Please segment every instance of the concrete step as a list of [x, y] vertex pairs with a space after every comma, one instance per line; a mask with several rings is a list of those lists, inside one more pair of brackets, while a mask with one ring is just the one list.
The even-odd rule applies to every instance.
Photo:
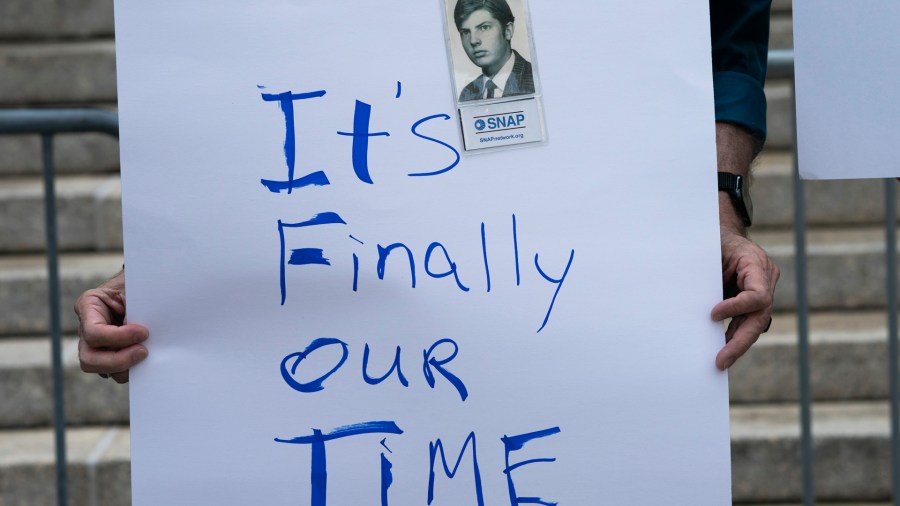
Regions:
[[[888, 500], [890, 496], [888, 406], [882, 403], [813, 405], [813, 421], [816, 495], [823, 503], [841, 501], [846, 505]], [[733, 478], [733, 493], [736, 504], [746, 504], [800, 501], [802, 496], [798, 412], [795, 406], [732, 407], [731, 417]], [[129, 433], [125, 428], [91, 428], [68, 430], [69, 467], [71, 480], [71, 505], [129, 504]], [[7, 506], [18, 505], [53, 504], [53, 438], [51, 429], [32, 430], [0, 431], [0, 504]]]
[[[883, 233], [881, 228], [860, 227], [848, 229], [809, 230], [808, 235], [808, 270], [810, 307], [815, 310], [854, 310], [883, 308], [886, 300], [885, 289], [886, 272]], [[40, 255], [0, 257], [0, 304], [7, 310], [0, 313], [0, 335], [37, 334], [47, 331], [45, 260]], [[120, 254], [69, 254], [62, 257], [62, 301], [64, 329], [74, 331], [74, 318], [71, 311], [72, 303], [82, 291], [98, 284], [117, 271], [122, 263]], [[782, 270], [782, 276], [776, 292], [776, 308], [780, 311], [794, 310], [796, 290], [793, 253], [793, 232], [759, 230], [752, 235], [769, 253]]]
[[792, 10], [792, 0], [772, 0], [772, 10], [773, 14], [780, 13], [787, 13], [789, 14]]
[[[824, 501], [887, 501], [891, 496], [889, 407], [887, 403], [830, 403], [813, 405], [814, 480], [817, 497]], [[733, 482], [734, 502], [799, 502], [802, 498], [802, 468], [799, 438], [799, 408], [795, 405], [785, 406], [740, 406], [731, 408]]]
[[[116, 175], [97, 175], [93, 176], [60, 176], [56, 180], [57, 221], [59, 248], [63, 250], [122, 250], [121, 199], [120, 178]], [[36, 177], [0, 178], [0, 253], [41, 252], [46, 246], [45, 229], [43, 179]]]
[[794, 118], [794, 108], [792, 96], [792, 86], [790, 80], [778, 79], [768, 79], [764, 89], [767, 99], [767, 132], [766, 147], [772, 149], [788, 149], [792, 147], [794, 142], [793, 122]]
[[[872, 224], [882, 226], [884, 222], [884, 180], [876, 179], [857, 179], [859, 180], [803, 181], [806, 219], [807, 226], [822, 227]], [[754, 206], [754, 229], [770, 227], [793, 228], [793, 155], [790, 151], [768, 148], [759, 157], [754, 170], [751, 190]], [[897, 184], [892, 179], [890, 184]]]
[[55, 38], [77, 38], [101, 36], [113, 36], [113, 0], [4, 0], [0, 5], [0, 40], [13, 40]]
[[[0, 336], [10, 336], [48, 333], [49, 327], [48, 297], [46, 275], [47, 269], [45, 257], [37, 255], [0, 257], [0, 305], [3, 309], [0, 313]], [[102, 253], [98, 254], [65, 254], [60, 257], [60, 305], [64, 332], [74, 333], [77, 327], [76, 320], [72, 308], [77, 297], [85, 290], [98, 285], [114, 275], [122, 268], [122, 255], [114, 253]]]
[[[811, 336], [810, 362], [812, 393], [814, 401], [850, 401], [887, 399], [889, 395], [887, 376], [886, 314], [873, 312], [815, 314], [810, 318]], [[50, 382], [51, 362], [49, 337], [0, 338], [0, 428], [32, 427], [52, 424], [52, 387]], [[777, 315], [772, 328], [730, 371], [731, 399], [735, 406], [745, 403], [783, 403], [796, 402], [798, 398], [796, 340], [794, 315]], [[128, 423], [127, 390], [93, 375], [82, 373], [78, 367], [76, 338], [70, 337], [64, 340], [65, 386], [67, 417], [72, 424]]]
[[[118, 141], [115, 137], [98, 133], [60, 134], [55, 136], [53, 143], [54, 150], [53, 161], [55, 174], [88, 173], [116, 173], [119, 169], [119, 152]], [[0, 177], [43, 174], [41, 138], [36, 135], [0, 135], [0, 160], [4, 160], [0, 167]], [[103, 109], [115, 109], [104, 104]]]
[[[839, 401], [889, 399], [887, 339], [887, 315], [883, 312], [844, 312], [840, 313], [815, 313], [810, 318], [810, 371], [811, 395], [815, 401]], [[729, 371], [731, 403], [782, 403], [799, 401], [796, 314], [775, 315], [771, 329]]]
[[769, 49], [789, 49], [793, 48], [793, 25], [789, 2], [786, 11], [782, 9], [786, 8], [782, 5], [774, 5], [781, 2], [774, 2], [770, 24]]
[[[39, 338], [12, 338], [0, 339], [0, 429], [40, 427], [53, 425], [53, 400], [50, 339], [43, 336]], [[64, 399], [67, 420], [70, 425], [84, 425], [127, 424], [129, 419], [128, 389], [94, 374], [83, 374], [78, 364], [77, 338], [69, 337], [64, 339], [63, 353], [64, 369]]]
[[[129, 430], [121, 427], [92, 427], [88, 428], [68, 429], [67, 434], [67, 446], [69, 489], [68, 506], [113, 506], [130, 504], [130, 455]], [[48, 506], [56, 504], [54, 433], [49, 429], [0, 431], [0, 506]]]
[[116, 100], [115, 47], [113, 40], [90, 40], [77, 42], [21, 43], [3, 43], [0, 58], [0, 105], [15, 106], [42, 104], [58, 104], [112, 102]]
[[[809, 304], [812, 310], [841, 310], [876, 309], [886, 305], [886, 275], [884, 229], [875, 227], [857, 227], [836, 229], [812, 229], [807, 232], [807, 263]], [[780, 311], [792, 311], [796, 305], [796, 284], [794, 264], [794, 236], [792, 231], [757, 230], [750, 235], [762, 246], [781, 269], [781, 278], [776, 291], [775, 308]]]

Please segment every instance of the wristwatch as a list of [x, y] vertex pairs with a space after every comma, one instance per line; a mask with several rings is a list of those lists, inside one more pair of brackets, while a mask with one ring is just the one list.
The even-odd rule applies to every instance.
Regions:
[[719, 191], [723, 191], [728, 194], [733, 205], [739, 216], [740, 216], [745, 227], [750, 227], [752, 223], [753, 207], [749, 192], [746, 183], [746, 178], [740, 175], [726, 172], [718, 172], [718, 185]]

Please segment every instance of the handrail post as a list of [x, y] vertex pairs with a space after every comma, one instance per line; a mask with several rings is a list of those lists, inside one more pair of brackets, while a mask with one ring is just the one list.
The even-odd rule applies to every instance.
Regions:
[[53, 157], [53, 133], [42, 133], [42, 150], [44, 177], [44, 193], [48, 278], [48, 290], [51, 333], [54, 423], [56, 458], [57, 496], [59, 506], [66, 506], [68, 489], [66, 447], [66, 418], [64, 404], [64, 385], [63, 380], [60, 305], [57, 232]]
[[885, 200], [886, 278], [889, 355], [889, 389], [891, 397], [891, 432], [892, 494], [894, 506], [900, 505], [900, 383], [900, 365], [898, 365], [900, 349], [898, 342], [897, 286], [896, 207], [896, 186], [897, 182], [893, 179], [885, 179]]

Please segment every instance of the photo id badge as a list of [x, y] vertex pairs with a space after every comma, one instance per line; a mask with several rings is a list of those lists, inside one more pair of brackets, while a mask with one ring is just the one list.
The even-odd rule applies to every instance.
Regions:
[[531, 27], [530, 13], [525, 0], [441, 0], [444, 6], [446, 39], [450, 65], [450, 71], [465, 152], [470, 152], [540, 143], [547, 139], [541, 97], [541, 88]]

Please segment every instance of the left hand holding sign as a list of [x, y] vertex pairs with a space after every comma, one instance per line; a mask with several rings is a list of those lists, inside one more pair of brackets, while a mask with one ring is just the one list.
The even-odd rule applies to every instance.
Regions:
[[117, 383], [126, 383], [129, 377], [128, 370], [148, 356], [148, 349], [142, 344], [149, 336], [149, 331], [143, 326], [125, 323], [125, 298], [124, 271], [97, 288], [85, 291], [75, 303], [75, 312], [79, 320], [78, 334], [80, 338], [78, 346], [79, 358], [82, 370], [89, 373], [98, 373], [104, 377], [112, 377]]

